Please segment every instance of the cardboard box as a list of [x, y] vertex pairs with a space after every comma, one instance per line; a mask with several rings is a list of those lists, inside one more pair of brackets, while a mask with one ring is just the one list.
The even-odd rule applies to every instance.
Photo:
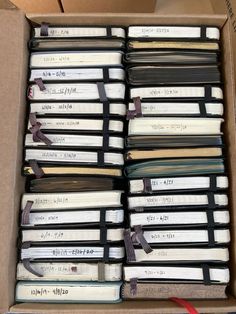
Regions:
[[37, 12], [44, 13], [57, 13], [62, 12], [62, 7], [60, 1], [61, 0], [11, 0], [11, 1], [15, 6], [23, 11], [23, 12], [28, 13], [39, 13]]
[[[179, 16], [148, 14], [136, 14], [132, 13], [118, 14], [47, 14], [28, 15], [28, 20], [21, 11], [14, 9], [1, 9], [0, 14], [0, 40], [1, 44], [0, 55], [1, 64], [0, 79], [1, 83], [0, 88], [1, 109], [0, 122], [0, 166], [2, 182], [0, 192], [0, 291], [0, 314], [9, 311], [13, 313], [62, 314], [149, 314], [186, 313], [185, 309], [169, 301], [128, 301], [117, 304], [51, 304], [27, 303], [15, 304], [14, 299], [16, 266], [17, 260], [17, 245], [20, 198], [24, 190], [24, 179], [21, 175], [23, 136], [24, 138], [25, 114], [27, 109], [26, 94], [28, 57], [27, 44], [30, 33], [30, 23], [48, 22], [52, 24], [77, 25], [117, 25], [142, 24], [196, 25], [201, 24], [217, 26], [221, 28], [222, 48], [222, 58], [223, 62], [222, 69], [225, 81], [224, 87], [225, 123], [224, 129], [226, 137], [230, 183], [231, 242], [230, 250], [231, 254], [230, 259], [231, 280], [228, 293], [229, 297], [227, 300], [197, 301], [192, 302], [200, 313], [219, 313], [236, 312], [236, 187], [236, 143], [235, 120], [235, 85], [233, 69], [232, 39], [230, 29], [230, 22], [225, 15], [199, 15]], [[5, 6], [1, 0], [0, 8]]]

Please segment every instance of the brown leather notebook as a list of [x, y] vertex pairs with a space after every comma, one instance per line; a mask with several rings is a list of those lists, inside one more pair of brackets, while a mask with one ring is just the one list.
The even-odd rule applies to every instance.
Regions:
[[136, 299], [145, 300], [155, 300], [168, 299], [172, 297], [177, 297], [185, 299], [226, 299], [227, 297], [225, 290], [226, 290], [226, 285], [215, 285], [193, 284], [189, 284], [157, 283], [137, 283], [137, 287], [136, 294], [132, 293], [130, 283], [125, 283], [122, 287], [122, 298], [126, 300]]

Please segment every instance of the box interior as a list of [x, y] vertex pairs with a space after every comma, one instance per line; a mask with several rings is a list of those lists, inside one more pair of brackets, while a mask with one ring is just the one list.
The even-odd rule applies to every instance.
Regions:
[[15, 276], [17, 256], [17, 244], [20, 197], [24, 190], [24, 179], [21, 175], [21, 169], [23, 153], [23, 142], [25, 122], [26, 102], [26, 87], [28, 59], [27, 43], [30, 33], [30, 23], [48, 22], [52, 24], [85, 25], [122, 25], [141, 24], [192, 25], [201, 24], [217, 26], [221, 28], [222, 46], [223, 53], [222, 60], [224, 64], [223, 70], [225, 82], [224, 86], [225, 126], [225, 132], [227, 147], [228, 164], [230, 173], [230, 186], [231, 238], [231, 261], [230, 265], [231, 273], [231, 281], [229, 289], [229, 299], [225, 300], [201, 301], [192, 301], [193, 305], [201, 312], [208, 313], [236, 312], [236, 276], [235, 272], [236, 262], [236, 248], [235, 244], [236, 238], [235, 222], [236, 218], [236, 169], [234, 165], [236, 159], [234, 94], [235, 90], [234, 86], [233, 67], [230, 32], [227, 17], [223, 15], [207, 16], [163, 16], [152, 14], [74, 14], [28, 15], [28, 21], [20, 10], [1, 10], [0, 28], [1, 26], [0, 38], [2, 45], [5, 49], [0, 50], [1, 69], [0, 74], [1, 83], [0, 87], [1, 103], [1, 113], [0, 118], [1, 132], [0, 143], [1, 147], [0, 156], [1, 171], [3, 182], [0, 192], [1, 205], [0, 216], [1, 227], [0, 258], [1, 269], [0, 276], [0, 313], [4, 313], [9, 310], [14, 313], [79, 313], [139, 313], [184, 313], [184, 309], [169, 301], [126, 301], [119, 304], [50, 304], [28, 303], [14, 304]]

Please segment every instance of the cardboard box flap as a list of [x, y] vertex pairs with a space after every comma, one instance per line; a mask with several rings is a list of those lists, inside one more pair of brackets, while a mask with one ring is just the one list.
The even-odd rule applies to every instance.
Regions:
[[17, 7], [9, 0], [0, 0], [0, 9], [17, 9]]

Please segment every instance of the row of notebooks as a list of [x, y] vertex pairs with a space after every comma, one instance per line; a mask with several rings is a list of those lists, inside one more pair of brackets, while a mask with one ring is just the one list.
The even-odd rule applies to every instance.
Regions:
[[[20, 251], [17, 272], [16, 301], [21, 302], [117, 302], [121, 301], [120, 290], [122, 278], [122, 262], [125, 256], [124, 243], [124, 209], [122, 201], [123, 187], [122, 173], [124, 141], [124, 118], [126, 113], [125, 96], [125, 73], [122, 63], [123, 48], [125, 44], [124, 32], [123, 28], [90, 28], [86, 31], [89, 38], [84, 38], [83, 30], [79, 30], [78, 37], [72, 42], [75, 49], [72, 53], [69, 33], [78, 32], [67, 28], [53, 30], [51, 26], [43, 24], [40, 29], [36, 27], [28, 46], [31, 50], [29, 65], [29, 85], [27, 93], [29, 102], [29, 115], [25, 140], [25, 161], [23, 174], [27, 176], [26, 191], [22, 196], [21, 207]], [[63, 35], [64, 39], [53, 39], [58, 32]], [[108, 31], [111, 36], [103, 36]]]
[[[206, 298], [226, 298], [225, 290], [229, 280], [229, 272], [227, 264], [229, 260], [228, 246], [230, 241], [228, 199], [227, 193], [228, 183], [224, 162], [225, 154], [222, 130], [223, 118], [223, 93], [220, 85], [215, 85], [221, 83], [219, 51], [211, 51], [197, 46], [197, 42], [192, 42], [187, 45], [182, 38], [175, 47], [172, 41], [163, 42], [154, 36], [162, 30], [155, 27], [129, 27], [128, 33], [138, 30], [143, 38], [137, 38], [135, 42], [128, 44], [130, 48], [125, 58], [128, 65], [127, 72], [127, 80], [130, 84], [129, 96], [133, 101], [129, 102], [127, 114], [128, 126], [128, 135], [126, 139], [125, 166], [125, 174], [128, 178], [127, 208], [129, 221], [128, 227], [125, 231], [126, 263], [124, 267], [124, 284], [122, 288], [123, 299], [167, 299], [175, 295], [181, 298], [191, 299]], [[173, 31], [166, 27], [167, 35]], [[222, 274], [217, 279], [216, 275]]]

